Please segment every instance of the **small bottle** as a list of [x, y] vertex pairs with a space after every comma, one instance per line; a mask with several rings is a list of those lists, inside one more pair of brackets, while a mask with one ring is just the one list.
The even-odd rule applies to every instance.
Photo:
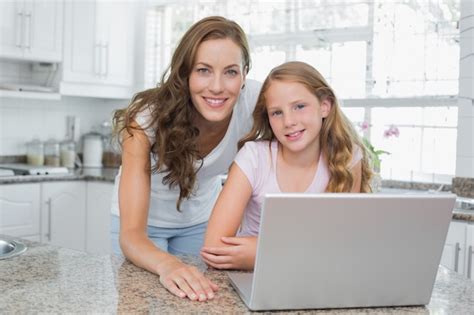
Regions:
[[33, 140], [27, 143], [27, 163], [31, 165], [33, 165], [40, 166], [44, 164], [44, 147], [42, 142], [38, 139], [33, 139]]
[[63, 166], [69, 168], [74, 168], [75, 166], [76, 152], [76, 146], [74, 141], [72, 140], [65, 140], [61, 142], [60, 147], [60, 158], [61, 166]]
[[60, 166], [60, 147], [58, 142], [54, 139], [50, 139], [44, 143], [44, 154], [45, 162], [44, 164], [48, 166]]

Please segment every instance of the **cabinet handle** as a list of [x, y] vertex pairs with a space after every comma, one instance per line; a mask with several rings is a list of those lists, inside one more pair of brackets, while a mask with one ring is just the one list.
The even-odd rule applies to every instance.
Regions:
[[109, 51], [109, 47], [108, 43], [104, 43], [104, 76], [107, 76], [108, 74], [108, 67]]
[[52, 200], [50, 197], [46, 202], [46, 203], [48, 207], [48, 231], [47, 233], [48, 241], [51, 241], [51, 236], [52, 226], [51, 228], [52, 222], [52, 207], [51, 202], [52, 204]]
[[95, 71], [94, 71], [97, 76], [101, 75], [100, 74], [101, 64], [100, 66], [101, 56], [101, 50], [100, 43], [96, 43], [95, 48], [95, 55], [94, 53], [95, 59]]
[[458, 272], [459, 256], [460, 246], [459, 242], [456, 242], [455, 247], [455, 253], [454, 270], [456, 272]]
[[23, 21], [22, 23], [23, 17], [23, 11], [22, 13], [21, 11], [17, 13], [17, 25], [16, 42], [16, 46], [21, 48], [22, 44], [23, 30]]
[[468, 255], [469, 255], [468, 258], [467, 275], [468, 278], [471, 279], [471, 275], [472, 261], [473, 251], [472, 246], [473, 245], [469, 246]]
[[29, 12], [28, 11], [25, 15], [25, 47], [28, 49], [32, 48], [31, 47], [31, 13]]

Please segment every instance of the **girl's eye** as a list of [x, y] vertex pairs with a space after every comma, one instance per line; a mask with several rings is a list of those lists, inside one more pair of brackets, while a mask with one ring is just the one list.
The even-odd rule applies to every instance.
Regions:
[[272, 116], [276, 116], [281, 115], [282, 111], [278, 110], [276, 111], [274, 111], [269, 114]]

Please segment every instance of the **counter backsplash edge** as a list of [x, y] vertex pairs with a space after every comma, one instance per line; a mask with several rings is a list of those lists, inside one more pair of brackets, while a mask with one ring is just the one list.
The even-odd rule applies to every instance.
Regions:
[[[451, 185], [447, 184], [426, 183], [418, 182], [412, 182], [392, 180], [382, 180], [382, 186], [388, 188], [410, 189], [415, 190], [430, 190], [451, 191], [455, 193], [456, 195], [468, 198], [474, 198], [474, 178], [454, 177]], [[26, 163], [26, 155], [14, 155], [10, 156], [0, 156], [0, 164], [13, 163]]]

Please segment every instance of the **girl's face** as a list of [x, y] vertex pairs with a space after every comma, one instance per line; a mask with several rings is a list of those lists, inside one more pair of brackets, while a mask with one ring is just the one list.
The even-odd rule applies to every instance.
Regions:
[[198, 47], [194, 65], [189, 80], [189, 86], [191, 99], [198, 113], [208, 122], [220, 122], [225, 121], [230, 118], [233, 108], [237, 101], [242, 87], [244, 83], [245, 77], [243, 66], [242, 50], [237, 44], [230, 39], [215, 39], [202, 42]]
[[331, 108], [331, 103], [327, 100], [320, 102], [315, 95], [308, 90], [303, 84], [290, 81], [283, 81], [273, 80], [265, 93], [266, 105], [270, 125], [277, 140], [282, 144], [283, 148], [292, 152], [301, 152], [309, 148], [319, 148], [319, 137], [323, 118], [327, 117]]

